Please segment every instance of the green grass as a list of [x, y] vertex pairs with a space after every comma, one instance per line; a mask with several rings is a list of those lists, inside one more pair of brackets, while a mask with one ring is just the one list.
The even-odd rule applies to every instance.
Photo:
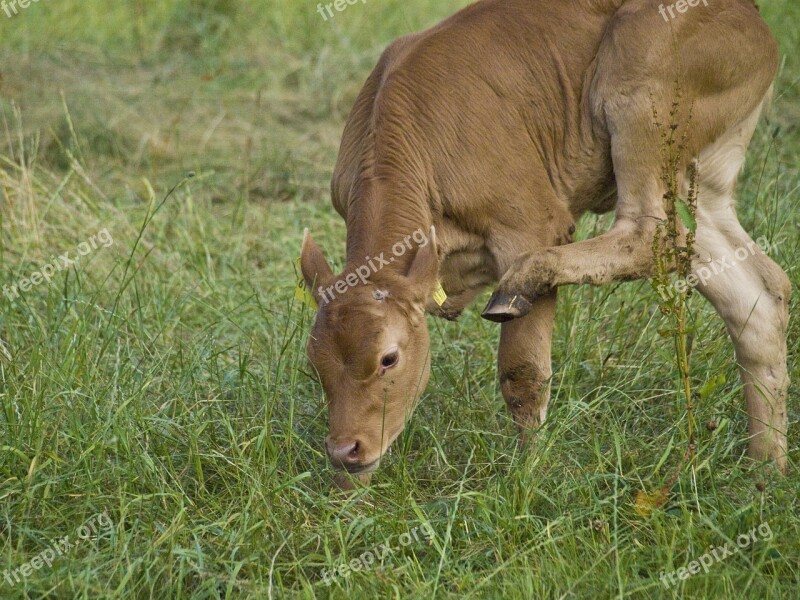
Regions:
[[[667, 506], [643, 518], [633, 508], [634, 494], [664, 484], [683, 451], [686, 433], [671, 342], [657, 334], [666, 325], [647, 282], [563, 290], [554, 343], [554, 390], [549, 421], [533, 451], [521, 454], [496, 381], [497, 327], [479, 319], [476, 305], [457, 324], [431, 320], [434, 371], [422, 405], [370, 486], [348, 501], [328, 495], [331, 475], [321, 448], [326, 429], [323, 400], [303, 354], [312, 313], [293, 303], [294, 262], [306, 225], [341, 266], [345, 229], [329, 203], [328, 188], [343, 121], [364, 79], [385, 45], [396, 36], [432, 24], [466, 2], [454, 0], [367, 0], [323, 23], [311, 2], [41, 0], [10, 20], [0, 13], [0, 269], [4, 284], [16, 282], [106, 227], [115, 243], [92, 251], [72, 270], [27, 291], [13, 303], [0, 295], [0, 335], [9, 356], [0, 358], [0, 570], [20, 569], [58, 538], [77, 540], [80, 526], [103, 510], [113, 522], [12, 587], [0, 577], [0, 598], [610, 598], [797, 598], [800, 594], [800, 494], [797, 384], [790, 391], [790, 471], [787, 477], [766, 476], [745, 459], [746, 418], [731, 348], [722, 323], [698, 296], [692, 299], [694, 385], [724, 374], [727, 383], [697, 408], [699, 424], [714, 420], [717, 429], [700, 431], [698, 469], [679, 478]], [[741, 220], [755, 237], [766, 235], [778, 246], [774, 257], [798, 285], [800, 158], [800, 7], [792, 0], [763, 0], [762, 9], [785, 53], [772, 114], [757, 131], [739, 192]], [[668, 591], [658, 578], [765, 522], [773, 533]], [[395, 548], [377, 567], [325, 584], [322, 573], [386, 542]], [[797, 318], [790, 332], [790, 370], [799, 383]], [[608, 227], [608, 217], [586, 217], [579, 228], [584, 237]], [[435, 538], [400, 545], [401, 535], [426, 524]]]

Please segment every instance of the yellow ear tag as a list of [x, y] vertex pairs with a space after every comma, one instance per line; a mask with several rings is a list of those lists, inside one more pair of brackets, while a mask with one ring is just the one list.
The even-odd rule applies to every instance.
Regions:
[[447, 299], [447, 295], [441, 283], [442, 282], [437, 282], [437, 287], [433, 294], [434, 301], [441, 307]]
[[298, 275], [298, 278], [294, 294], [295, 299], [305, 304], [315, 310], [318, 310], [318, 305], [312, 294], [308, 289], [302, 274], [301, 260], [299, 257], [296, 261], [296, 271]]

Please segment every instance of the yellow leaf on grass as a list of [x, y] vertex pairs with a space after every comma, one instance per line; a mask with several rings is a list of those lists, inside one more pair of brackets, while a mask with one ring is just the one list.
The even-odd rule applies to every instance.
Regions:
[[634, 502], [634, 508], [637, 514], [643, 517], [648, 517], [652, 511], [665, 505], [669, 498], [669, 494], [667, 490], [662, 489], [651, 493], [642, 491], [638, 491]]

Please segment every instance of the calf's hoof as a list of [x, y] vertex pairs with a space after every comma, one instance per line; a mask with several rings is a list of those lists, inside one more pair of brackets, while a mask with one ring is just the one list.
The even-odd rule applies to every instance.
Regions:
[[520, 295], [510, 295], [504, 292], [499, 291], [495, 291], [481, 315], [485, 319], [493, 322], [502, 323], [524, 316], [529, 312], [532, 306], [527, 299]]

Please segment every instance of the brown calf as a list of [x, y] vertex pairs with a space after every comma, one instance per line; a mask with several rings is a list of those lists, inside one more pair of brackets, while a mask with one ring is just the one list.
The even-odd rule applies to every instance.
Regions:
[[[487, 286], [500, 282], [483, 316], [503, 323], [499, 351], [501, 391], [522, 432], [539, 426], [545, 419], [550, 391], [552, 331], [558, 285], [601, 284], [652, 275], [652, 240], [658, 221], [665, 218], [659, 133], [653, 123], [653, 103], [661, 116], [669, 112], [676, 80], [694, 111], [685, 154], [700, 161], [696, 272], [711, 261], [725, 261], [753, 241], [737, 221], [733, 191], [760, 113], [769, 96], [778, 63], [778, 48], [751, 0], [718, 0], [693, 7], [667, 22], [659, 12], [659, 0], [483, 0], [424, 32], [399, 39], [386, 50], [359, 96], [346, 125], [332, 184], [333, 205], [347, 222], [347, 254], [344, 272], [335, 276], [314, 241], [306, 234], [302, 254], [303, 275], [321, 305], [307, 348], [329, 401], [330, 434], [325, 443], [333, 465], [367, 479], [408, 419], [428, 381], [430, 363], [425, 311], [453, 319]], [[741, 370], [750, 424], [750, 456], [771, 459], [786, 468], [786, 337], [790, 283], [785, 273], [758, 248], [753, 257], [697, 286], [726, 322]], [[576, 220], [585, 213], [613, 211], [617, 220], [607, 234], [572, 244]], [[397, 243], [423, 231], [427, 241], [399, 254]], [[432, 300], [439, 281], [449, 297], [441, 308]]]

